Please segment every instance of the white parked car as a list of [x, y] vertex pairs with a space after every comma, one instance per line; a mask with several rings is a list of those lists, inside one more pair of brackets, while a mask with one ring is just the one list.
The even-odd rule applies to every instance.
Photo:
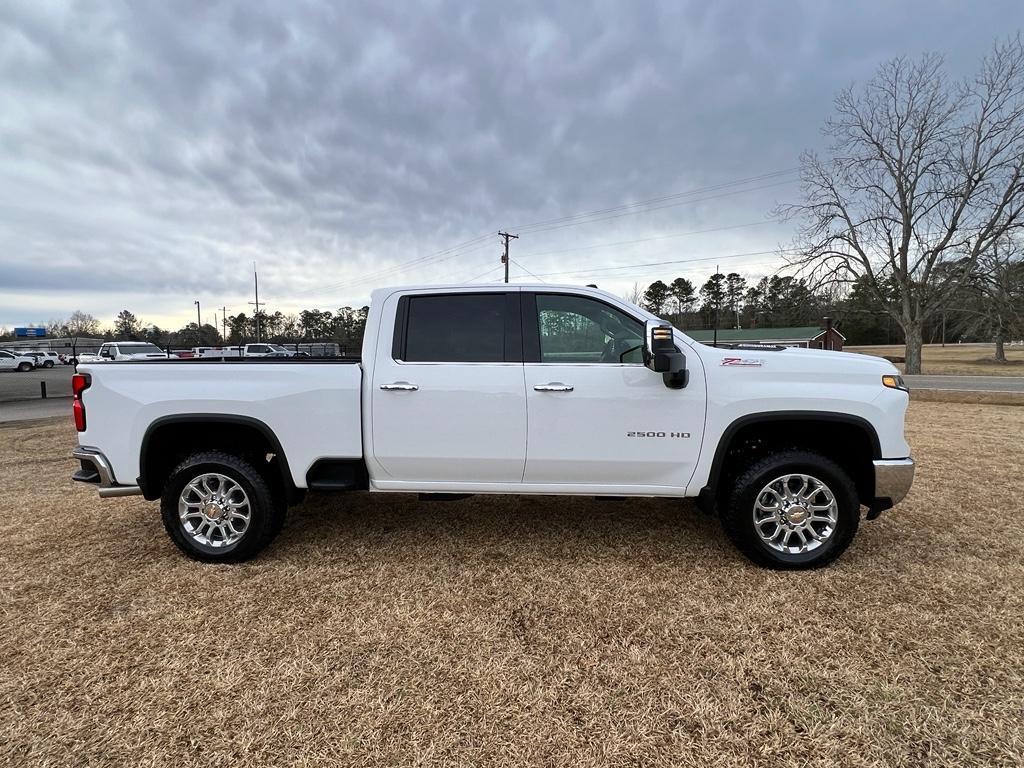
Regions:
[[26, 355], [14, 353], [4, 350], [0, 350], [0, 371], [14, 371], [25, 372], [33, 370], [36, 366], [35, 358]]
[[29, 351], [21, 354], [33, 357], [36, 363], [36, 367], [47, 368], [52, 368], [59, 364], [63, 363], [58, 353], [50, 351]]
[[253, 557], [278, 534], [289, 503], [297, 502], [306, 490], [397, 492], [457, 496], [477, 493], [696, 498], [699, 507], [719, 514], [725, 532], [752, 561], [771, 568], [798, 569], [828, 565], [848, 547], [860, 525], [862, 505], [871, 520], [903, 499], [913, 480], [914, 464], [903, 430], [909, 394], [897, 369], [888, 361], [864, 355], [773, 346], [705, 347], [651, 314], [610, 293], [591, 288], [539, 285], [414, 287], [374, 291], [360, 360], [242, 359], [208, 366], [201, 361], [146, 365], [83, 365], [72, 381], [80, 467], [73, 479], [97, 485], [101, 496], [140, 495], [161, 502], [162, 520], [173, 541], [187, 556], [204, 561], [234, 562]]
[[134, 361], [178, 359], [176, 355], [169, 354], [152, 343], [144, 342], [122, 342], [108, 342], [101, 345], [98, 356], [103, 360], [126, 361]]

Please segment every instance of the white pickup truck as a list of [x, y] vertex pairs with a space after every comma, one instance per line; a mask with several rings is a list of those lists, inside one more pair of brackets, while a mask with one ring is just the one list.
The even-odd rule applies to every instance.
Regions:
[[296, 356], [296, 352], [277, 344], [263, 343], [250, 343], [243, 346], [193, 348], [195, 353], [198, 349], [197, 357], [210, 358], [240, 357], [249, 358], [265, 358], [292, 357]]
[[432, 498], [473, 494], [557, 494], [597, 496], [696, 497], [700, 508], [720, 515], [724, 529], [741, 551], [758, 564], [783, 570], [827, 565], [846, 549], [859, 526], [862, 505], [871, 520], [907, 495], [915, 468], [903, 432], [908, 393], [896, 368], [882, 359], [847, 353], [774, 347], [718, 348], [702, 345], [654, 316], [607, 292], [589, 288], [543, 285], [397, 287], [374, 291], [360, 360], [281, 359], [81, 364], [73, 384], [80, 467], [73, 479], [97, 485], [100, 497], [138, 494], [160, 502], [165, 528], [184, 554], [202, 561], [234, 562], [253, 557], [280, 531], [289, 504], [299, 502], [306, 490], [420, 493]]

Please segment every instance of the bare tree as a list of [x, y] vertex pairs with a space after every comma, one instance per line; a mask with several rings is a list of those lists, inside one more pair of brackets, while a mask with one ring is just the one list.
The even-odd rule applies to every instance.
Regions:
[[1019, 332], [1024, 325], [1024, 256], [1018, 241], [1011, 239], [1002, 247], [994, 247], [980, 259], [979, 264], [983, 288], [988, 299], [986, 303], [995, 342], [995, 360], [1006, 363], [1005, 344], [1009, 332]]
[[1005, 344], [1009, 335], [1019, 333], [1024, 329], [1024, 249], [1019, 241], [1009, 238], [996, 244], [979, 258], [976, 268], [956, 296], [955, 307], [949, 310], [960, 317], [955, 326], [959, 332], [971, 335], [984, 335], [995, 340], [995, 361], [1006, 363]]
[[632, 288], [627, 291], [623, 298], [638, 307], [642, 302], [645, 289], [640, 283], [634, 282]]
[[75, 310], [65, 324], [64, 327], [69, 335], [77, 337], [82, 336], [97, 336], [100, 332], [100, 322], [93, 316], [80, 310]]
[[[930, 53], [915, 61], [897, 59], [882, 65], [873, 79], [862, 88], [843, 90], [835, 100], [835, 116], [826, 122], [824, 132], [831, 140], [826, 159], [810, 151], [801, 156], [803, 203], [778, 207], [776, 215], [800, 221], [793, 263], [808, 272], [819, 284], [865, 281], [906, 335], [906, 372], [920, 373], [923, 323], [947, 305], [957, 286], [999, 239], [1021, 226], [1024, 204], [1024, 44], [1019, 36], [995, 45], [974, 79], [950, 84], [941, 57]], [[890, 284], [896, 287], [894, 299], [885, 290]]]

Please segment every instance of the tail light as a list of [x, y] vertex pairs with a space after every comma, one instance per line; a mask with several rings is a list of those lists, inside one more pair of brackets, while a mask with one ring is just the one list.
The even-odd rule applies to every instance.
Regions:
[[91, 384], [91, 377], [87, 374], [80, 374], [77, 373], [72, 376], [73, 406], [73, 412], [75, 425], [77, 432], [83, 432], [86, 428], [86, 417], [84, 405], [81, 395]]

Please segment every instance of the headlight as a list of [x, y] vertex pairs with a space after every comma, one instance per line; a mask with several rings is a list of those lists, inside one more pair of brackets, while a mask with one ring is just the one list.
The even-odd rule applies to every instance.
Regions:
[[898, 375], [882, 375], [882, 382], [883, 386], [909, 393], [909, 388], [906, 384], [902, 376]]

